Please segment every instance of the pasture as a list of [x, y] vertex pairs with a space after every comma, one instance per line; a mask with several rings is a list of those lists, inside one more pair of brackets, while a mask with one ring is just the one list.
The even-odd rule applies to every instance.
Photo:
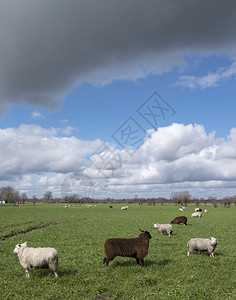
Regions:
[[[0, 299], [146, 299], [236, 299], [236, 244], [235, 239], [236, 217], [236, 205], [230, 208], [213, 208], [209, 205], [207, 214], [203, 213], [203, 218], [190, 218], [191, 214], [194, 210], [194, 205], [188, 205], [184, 212], [179, 212], [177, 207], [172, 204], [168, 204], [152, 206], [133, 204], [128, 204], [128, 211], [120, 211], [121, 205], [116, 204], [110, 209], [108, 204], [98, 204], [88, 209], [84, 206], [78, 206], [65, 208], [63, 204], [27, 204], [17, 207], [0, 204]], [[102, 264], [104, 256], [104, 242], [110, 237], [136, 237], [139, 233], [139, 228], [149, 231], [152, 236], [149, 248], [149, 254], [144, 259], [145, 267], [138, 266], [134, 258], [117, 257], [109, 264], [108, 268]], [[59, 254], [59, 277], [56, 279], [51, 271], [44, 269], [31, 271], [30, 279], [26, 279], [24, 270], [19, 263], [17, 255], [13, 253], [15, 245], [28, 241], [28, 247], [55, 247]], [[189, 239], [196, 237], [212, 237], [218, 238], [218, 244], [214, 253], [214, 257], [210, 257], [206, 252], [194, 253], [187, 257], [187, 243]], [[188, 226], [173, 224], [174, 231], [172, 236], [160, 235], [153, 226], [154, 223], [169, 223], [174, 217], [183, 215], [188, 218]]]

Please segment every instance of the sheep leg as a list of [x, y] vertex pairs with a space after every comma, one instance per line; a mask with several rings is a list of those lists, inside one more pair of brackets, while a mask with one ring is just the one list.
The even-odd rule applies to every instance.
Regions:
[[188, 257], [190, 255], [190, 251], [188, 251], [187, 254]]
[[53, 262], [50, 264], [49, 265], [50, 270], [54, 272], [56, 278], [57, 276], [58, 278], [58, 272], [57, 265], [55, 265], [55, 262]]
[[26, 278], [29, 278], [30, 276], [30, 271], [28, 270], [26, 270]]
[[139, 264], [139, 260], [136, 256], [136, 260], [137, 264]]
[[143, 265], [144, 267], [144, 260], [142, 259], [140, 259], [142, 267]]
[[106, 262], [106, 266], [108, 266], [109, 262], [113, 260], [115, 257], [112, 257], [108, 258], [110, 257], [105, 257], [103, 261], [104, 265]]

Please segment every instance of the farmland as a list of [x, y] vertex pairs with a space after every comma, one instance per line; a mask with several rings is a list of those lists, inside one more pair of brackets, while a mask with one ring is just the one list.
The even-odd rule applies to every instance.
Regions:
[[[236, 299], [236, 245], [235, 241], [236, 215], [236, 205], [229, 208], [207, 206], [208, 212], [201, 218], [189, 218], [194, 210], [194, 205], [188, 205], [185, 211], [181, 213], [173, 204], [158, 205], [154, 206], [131, 204], [127, 211], [120, 211], [122, 205], [115, 204], [112, 209], [106, 204], [98, 204], [88, 209], [84, 206], [73, 206], [65, 208], [63, 204], [25, 204], [18, 207], [6, 205], [0, 205], [0, 272], [1, 276], [0, 285], [0, 299], [127, 299], [191, 299]], [[116, 257], [107, 268], [102, 263], [104, 256], [104, 243], [107, 238], [114, 237], [136, 237], [139, 233], [139, 228], [150, 231], [152, 237], [149, 248], [149, 253], [144, 260], [145, 267], [138, 266], [133, 258]], [[13, 253], [15, 245], [28, 241], [28, 247], [53, 247], [57, 249], [59, 254], [59, 279], [55, 278], [53, 273], [47, 269], [31, 271], [30, 279], [26, 279], [24, 270], [20, 265], [17, 255]], [[212, 237], [218, 238], [218, 244], [214, 253], [215, 257], [211, 257], [206, 253], [194, 253], [187, 257], [187, 241], [194, 237]], [[188, 217], [188, 226], [181, 225], [173, 225], [174, 229], [173, 236], [160, 235], [153, 226], [154, 223], [169, 223], [175, 216], [184, 215]]]

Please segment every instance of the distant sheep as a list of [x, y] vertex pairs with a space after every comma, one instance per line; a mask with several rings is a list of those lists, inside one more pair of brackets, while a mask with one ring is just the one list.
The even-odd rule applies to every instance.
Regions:
[[217, 239], [213, 237], [209, 237], [211, 238], [204, 238], [206, 239], [198, 238], [194, 238], [188, 241], [187, 245], [188, 249], [187, 256], [188, 256], [194, 251], [206, 251], [208, 252], [210, 256], [214, 256], [213, 253], [216, 247], [217, 243]]
[[162, 233], [167, 233], [170, 237], [173, 232], [173, 227], [169, 224], [160, 224], [156, 223], [158, 224], [154, 224], [154, 228], [156, 228], [158, 232], [162, 235]]
[[195, 212], [202, 212], [202, 209], [198, 208], [195, 208]]
[[179, 208], [179, 211], [183, 212], [185, 210], [183, 208]]
[[121, 210], [127, 210], [128, 208], [128, 206], [125, 206], [121, 207]]
[[109, 208], [113, 208], [113, 206], [109, 206]]
[[177, 217], [171, 221], [171, 224], [177, 224], [184, 223], [184, 225], [187, 225], [187, 217], [183, 216], [178, 216], [180, 217]]
[[13, 252], [18, 254], [19, 261], [21, 265], [26, 271], [26, 277], [29, 278], [30, 276], [30, 272], [31, 268], [48, 268], [54, 272], [56, 278], [57, 276], [58, 278], [58, 253], [56, 249], [52, 248], [28, 248], [27, 246], [27, 242], [26, 242], [22, 244], [17, 244]]
[[206, 209], [205, 208], [204, 213], [207, 213], [209, 211]]
[[150, 238], [151, 240], [151, 236], [149, 232], [147, 231], [139, 230], [142, 232], [135, 238], [111, 238], [106, 241], [104, 245], [105, 253], [105, 257], [103, 261], [103, 263], [107, 265], [108, 267], [109, 262], [113, 260], [116, 256], [128, 257], [132, 257], [136, 259], [138, 265], [140, 260], [143, 267], [144, 263], [144, 257], [148, 254], [149, 242]]
[[192, 213], [191, 217], [200, 217], [198, 218], [202, 217], [202, 213], [200, 212], [196, 212]]

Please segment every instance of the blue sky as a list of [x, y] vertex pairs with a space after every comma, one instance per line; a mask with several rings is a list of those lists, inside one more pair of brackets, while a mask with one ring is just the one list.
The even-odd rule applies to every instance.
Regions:
[[[51, 190], [55, 197], [77, 193], [82, 197], [86, 194], [100, 198], [111, 197], [118, 198], [139, 196], [147, 198], [163, 196], [169, 198], [172, 192], [187, 190], [195, 197], [223, 197], [236, 195], [236, 142], [235, 105], [236, 70], [234, 29], [235, 25], [234, 1], [207, 2], [199, 1], [193, 5], [185, 0], [180, 8], [173, 0], [166, 4], [159, 1], [145, 5], [142, 1], [138, 4], [134, 1], [114, 3], [104, 1], [97, 3], [70, 0], [67, 5], [62, 1], [52, 1], [47, 5], [35, 0], [30, 6], [28, 0], [22, 0], [16, 14], [13, 1], [2, 2], [2, 19], [0, 52], [2, 64], [0, 75], [0, 125], [1, 161], [0, 186], [10, 185], [21, 192], [41, 197], [45, 191]], [[164, 116], [157, 108], [156, 127], [149, 123], [138, 112], [140, 107], [148, 108], [148, 100], [154, 93], [158, 93], [158, 103], [164, 107]], [[137, 131], [125, 145], [124, 138], [129, 138], [127, 130]], [[136, 17], [135, 22], [131, 21], [130, 16]], [[66, 22], [60, 23], [61, 15]], [[137, 135], [139, 142], [133, 143]], [[122, 16], [123, 22], [117, 25]], [[200, 14], [202, 22], [198, 22]], [[215, 8], [212, 14], [212, 4]]]

